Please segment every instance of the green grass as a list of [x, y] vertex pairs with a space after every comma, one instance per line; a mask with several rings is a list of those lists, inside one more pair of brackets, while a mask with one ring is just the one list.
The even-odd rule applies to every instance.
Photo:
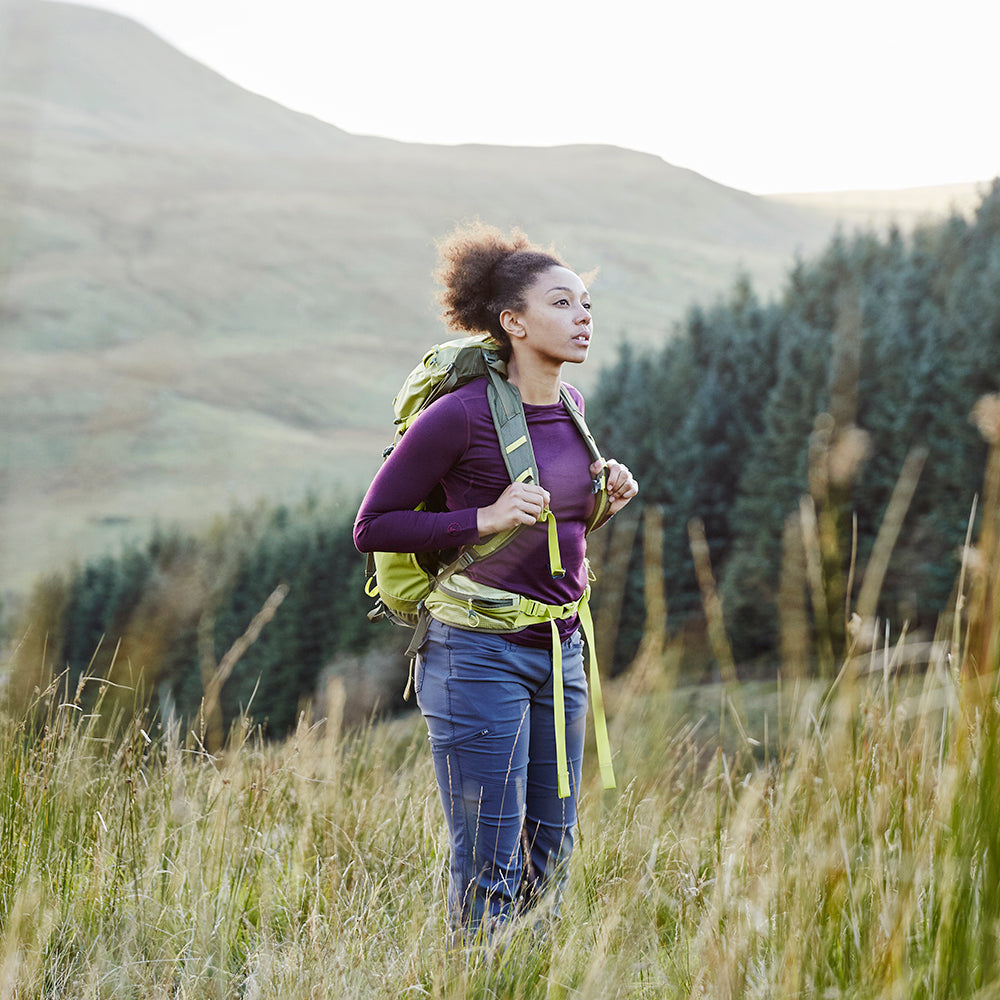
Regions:
[[[446, 840], [422, 722], [414, 716], [345, 733], [335, 724], [307, 726], [283, 744], [268, 745], [244, 728], [218, 758], [202, 752], [193, 734], [164, 733], [141, 713], [113, 708], [110, 688], [90, 711], [86, 695], [53, 687], [40, 695], [32, 719], [0, 721], [0, 975], [7, 995], [95, 997], [723, 997], [963, 997], [998, 984], [996, 880], [1000, 866], [1000, 752], [995, 689], [981, 698], [937, 660], [921, 677], [843, 674], [833, 690], [810, 682], [782, 687], [674, 689], [656, 668], [612, 685], [609, 695], [620, 790], [603, 793], [589, 765], [583, 792], [579, 841], [562, 919], [550, 941], [539, 944], [526, 929], [503, 953], [457, 956], [447, 949], [444, 919]], [[736, 727], [732, 716], [741, 700], [752, 706]]]
[[[198, 731], [164, 730], [142, 710], [138, 693], [91, 676], [70, 691], [61, 680], [34, 694], [26, 710], [0, 712], [0, 991], [12, 997], [183, 998], [234, 1000], [389, 997], [645, 1000], [655, 998], [834, 998], [929, 1000], [1000, 995], [1000, 397], [986, 397], [976, 420], [991, 444], [975, 545], [970, 541], [956, 590], [956, 606], [931, 641], [853, 647], [833, 680], [805, 679], [798, 664], [778, 667], [774, 682], [739, 683], [719, 632], [714, 634], [724, 685], [676, 687], [680, 650], [649, 634], [632, 669], [607, 686], [606, 700], [620, 788], [601, 791], [592, 746], [585, 762], [577, 843], [561, 919], [545, 940], [524, 923], [500, 947], [454, 952], [445, 924], [447, 842], [422, 721], [414, 715], [350, 730], [341, 724], [347, 694], [340, 679], [329, 690], [326, 722], [302, 722], [291, 739], [269, 744], [245, 724], [235, 729], [222, 753], [208, 754]], [[720, 613], [706, 570], [706, 607]]]

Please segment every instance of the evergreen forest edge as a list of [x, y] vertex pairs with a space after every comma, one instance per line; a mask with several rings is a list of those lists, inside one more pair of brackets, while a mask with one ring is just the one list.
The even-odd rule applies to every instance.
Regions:
[[[795, 261], [779, 297], [762, 303], [747, 277], [739, 277], [727, 300], [694, 308], [658, 351], [624, 347], [588, 398], [588, 420], [605, 453], [625, 460], [641, 484], [640, 506], [659, 508], [664, 526], [662, 565], [670, 635], [686, 639], [682, 671], [697, 681], [713, 666], [703, 641], [703, 594], [693, 565], [689, 525], [702, 526], [723, 606], [728, 639], [740, 671], [766, 675], [778, 669], [783, 576], [789, 572], [789, 540], [800, 536], [808, 511], [833, 528], [838, 544], [822, 547], [828, 588], [809, 608], [808, 670], [820, 671], [843, 655], [850, 640], [849, 602], [904, 469], [919, 469], [919, 481], [879, 590], [877, 614], [898, 631], [929, 634], [949, 602], [985, 461], [987, 445], [969, 417], [979, 398], [1000, 391], [1000, 178], [969, 221], [957, 215], [904, 237], [899, 231], [838, 233], [816, 259]], [[350, 536], [357, 498], [310, 498], [298, 506], [265, 506], [233, 512], [199, 537], [162, 527], [148, 541], [38, 580], [18, 621], [6, 625], [16, 649], [7, 691], [19, 701], [63, 671], [69, 691], [91, 674], [143, 689], [159, 712], [192, 721], [205, 711], [204, 696], [215, 682], [222, 727], [247, 711], [274, 736], [289, 731], [329, 670], [356, 679], [356, 714], [399, 707], [406, 671], [404, 630], [366, 620], [372, 601], [364, 593], [365, 564]], [[632, 553], [625, 582], [614, 659], [603, 668], [614, 673], [630, 663], [645, 628], [639, 512], [630, 510], [634, 532], [611, 525]], [[265, 606], [274, 614], [243, 649], [238, 643]], [[595, 614], [601, 614], [602, 586], [595, 587]]]

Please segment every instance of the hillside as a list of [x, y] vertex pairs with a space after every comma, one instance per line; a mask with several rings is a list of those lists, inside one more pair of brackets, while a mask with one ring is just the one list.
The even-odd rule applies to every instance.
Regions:
[[155, 519], [200, 518], [238, 502], [342, 486], [349, 504], [377, 464], [394, 387], [426, 346], [442, 337], [431, 282], [435, 239], [468, 216], [525, 228], [536, 241], [553, 242], [575, 268], [601, 270], [594, 287], [598, 335], [588, 369], [577, 380], [586, 387], [624, 335], [641, 344], [661, 341], [691, 302], [715, 298], [744, 269], [765, 293], [779, 286], [794, 253], [821, 246], [834, 224], [824, 213], [735, 191], [651, 156], [611, 147], [510, 148], [426, 146], [355, 136], [242, 90], [122, 17], [72, 5], [17, 0], [0, 8], [0, 333], [2, 475], [0, 572], [7, 588], [23, 586], [40, 570], [101, 549], [131, 531], [143, 535]]

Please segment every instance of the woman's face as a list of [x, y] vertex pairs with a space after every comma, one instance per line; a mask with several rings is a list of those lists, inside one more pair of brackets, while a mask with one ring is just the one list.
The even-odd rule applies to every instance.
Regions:
[[501, 321], [510, 337], [514, 352], [520, 364], [533, 360], [548, 366], [582, 362], [586, 359], [593, 330], [589, 294], [582, 280], [575, 272], [560, 266], [553, 266], [537, 276], [535, 281], [525, 292], [523, 309], [505, 310], [501, 315]]

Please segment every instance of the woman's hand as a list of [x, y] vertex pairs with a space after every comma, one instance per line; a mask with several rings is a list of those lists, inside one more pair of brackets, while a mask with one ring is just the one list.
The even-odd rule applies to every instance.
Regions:
[[622, 509], [638, 492], [638, 484], [626, 466], [615, 460], [609, 460], [605, 462], [595, 461], [590, 468], [591, 475], [595, 477], [599, 476], [603, 468], [607, 468], [607, 488], [610, 505], [610, 516]]
[[529, 525], [535, 523], [549, 505], [550, 495], [546, 490], [534, 484], [526, 483], [511, 483], [504, 491], [495, 503], [487, 507], [479, 508], [477, 515], [477, 526], [481, 538], [520, 525]]

